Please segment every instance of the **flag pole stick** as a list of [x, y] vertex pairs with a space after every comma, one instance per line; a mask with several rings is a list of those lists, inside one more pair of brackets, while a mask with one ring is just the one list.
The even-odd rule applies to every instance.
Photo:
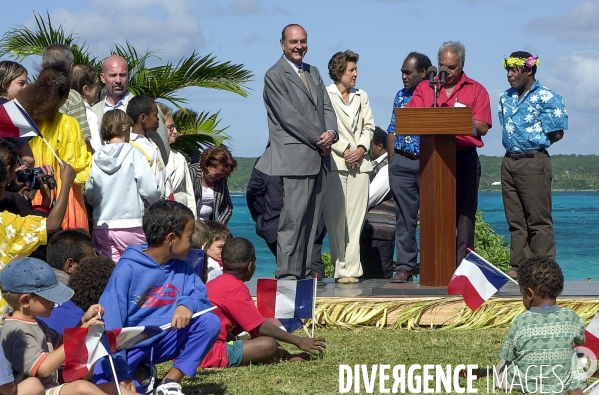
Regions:
[[59, 157], [57, 155], [47, 140], [40, 134], [40, 136], [52, 153], [56, 159], [60, 164], [61, 165], [63, 165], [63, 163]]
[[115, 383], [118, 395], [122, 395], [121, 388], [120, 390], [120, 385], [116, 372], [113, 360], [112, 355], [108, 355], [109, 358], [112, 371], [113, 374], [115, 379]]
[[[212, 307], [205, 309], [192, 315], [191, 319], [195, 318], [203, 314], [211, 311], [217, 308], [215, 307], [217, 306], [212, 306]], [[160, 327], [161, 330], [165, 330], [170, 328], [171, 327], [171, 323], [168, 323], [161, 326]]]
[[519, 285], [517, 281], [516, 281], [505, 273], [490, 262], [482, 257], [472, 250], [471, 249], [467, 249], [468, 251], [494, 268], [498, 272], [509, 280], [517, 285]]
[[17, 99], [13, 99], [17, 107], [21, 112], [22, 114], [26, 119], [39, 137], [43, 140], [50, 150], [54, 156], [61, 165], [63, 164], [61, 160], [57, 155], [46, 139], [44, 137], [39, 129], [33, 120], [20, 104]]
[[590, 393], [590, 392], [593, 388], [599, 384], [599, 380], [596, 381], [587, 387], [583, 392], [584, 393]]
[[311, 338], [314, 338], [315, 326], [315, 316], [316, 304], [317, 286], [318, 274], [316, 273], [314, 278], [313, 281], [313, 290], [314, 288], [313, 296], [312, 317], [312, 319]]
[[310, 337], [310, 334], [306, 328], [305, 324], [303, 327], [302, 325], [302, 327], [308, 336]]

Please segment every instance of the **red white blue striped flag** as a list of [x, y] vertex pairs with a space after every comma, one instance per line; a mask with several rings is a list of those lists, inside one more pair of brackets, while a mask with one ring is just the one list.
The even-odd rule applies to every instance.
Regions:
[[36, 125], [24, 109], [20, 105], [16, 99], [6, 102], [0, 106], [0, 138], [34, 137], [41, 135]]
[[[103, 357], [109, 354], [102, 340], [103, 334], [105, 333], [103, 325], [93, 325], [88, 328], [66, 328], [64, 331], [65, 364], [63, 372], [63, 378], [67, 383], [81, 378], [89, 372], [94, 363]], [[151, 326], [139, 326], [105, 331], [110, 353], [115, 353], [120, 350], [125, 350], [137, 344], [162, 332], [162, 328]]]
[[474, 252], [470, 252], [462, 261], [456, 270], [450, 282], [447, 287], [447, 293], [450, 295], [461, 294], [467, 306], [474, 311], [503, 287], [509, 280], [507, 276]]
[[299, 280], [295, 281], [291, 280], [258, 279], [257, 286], [257, 305], [258, 309], [265, 318], [275, 318], [279, 319], [294, 318], [312, 318], [313, 314], [314, 290], [315, 282], [313, 279]]

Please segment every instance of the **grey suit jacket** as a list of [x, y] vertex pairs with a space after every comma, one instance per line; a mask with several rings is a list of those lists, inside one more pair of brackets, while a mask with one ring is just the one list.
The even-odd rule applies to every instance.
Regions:
[[308, 91], [297, 73], [283, 56], [279, 61], [266, 72], [263, 98], [267, 111], [269, 134], [269, 141], [265, 151], [256, 165], [257, 169], [268, 175], [277, 176], [306, 176], [318, 174], [322, 166], [330, 170], [330, 156], [322, 157], [316, 143], [320, 140], [320, 136], [327, 130], [337, 131], [337, 124], [336, 115], [330, 101], [326, 88], [316, 67], [304, 63], [303, 66], [312, 95]]
[[[165, 117], [158, 107], [159, 128], [155, 131], [149, 131], [148, 135], [159, 147], [164, 164], [167, 166], [170, 155], [170, 148], [168, 134], [165, 124]], [[101, 124], [105, 109], [105, 98], [94, 105], [92, 109], [98, 118], [98, 122]], [[125, 112], [129, 101], [136, 95], [130, 92], [127, 96], [124, 104]]]

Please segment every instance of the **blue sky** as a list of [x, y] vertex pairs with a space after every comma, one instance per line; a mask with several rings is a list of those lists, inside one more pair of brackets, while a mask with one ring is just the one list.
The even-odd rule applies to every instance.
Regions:
[[[514, 50], [526, 50], [539, 56], [541, 64], [537, 73], [538, 81], [564, 96], [569, 116], [569, 128], [563, 140], [549, 150], [555, 154], [598, 154], [599, 93], [599, 2], [590, 0], [567, 1], [553, 0], [523, 2], [478, 0], [429, 1], [407, 0], [309, 0], [298, 2], [271, 0], [57, 0], [50, 2], [39, 0], [22, 0], [5, 4], [0, 22], [0, 33], [18, 25], [33, 27], [33, 11], [50, 14], [53, 23], [62, 24], [68, 32], [73, 31], [88, 42], [93, 53], [99, 57], [107, 56], [115, 43], [125, 44], [125, 39], [140, 50], [148, 48], [158, 50], [163, 60], [176, 61], [194, 51], [204, 54], [212, 53], [220, 60], [244, 64], [254, 75], [249, 98], [207, 89], [190, 88], [182, 92], [194, 110], [220, 111], [222, 125], [227, 125], [234, 155], [244, 157], [261, 155], [268, 138], [266, 114], [262, 99], [263, 73], [282, 56], [279, 42], [281, 30], [288, 23], [299, 23], [307, 29], [309, 48], [305, 61], [319, 68], [327, 86], [330, 82], [326, 68], [330, 57], [337, 51], [349, 49], [359, 54], [357, 87], [368, 92], [376, 124], [386, 129], [390, 120], [393, 98], [401, 86], [400, 66], [409, 51], [424, 52], [436, 63], [437, 48], [446, 40], [460, 40], [467, 48], [465, 72], [486, 87], [490, 94], [494, 124], [484, 140], [486, 145], [479, 152], [486, 155], [502, 155], [501, 130], [496, 114], [499, 94], [509, 87], [500, 61]], [[25, 67], [33, 67], [38, 59], [24, 61]]]

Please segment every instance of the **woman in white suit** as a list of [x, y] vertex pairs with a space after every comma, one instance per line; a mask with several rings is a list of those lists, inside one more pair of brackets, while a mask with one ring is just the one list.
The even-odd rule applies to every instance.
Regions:
[[326, 191], [323, 207], [323, 215], [329, 235], [330, 248], [332, 261], [335, 265], [335, 280], [340, 283], [355, 283], [363, 273], [361, 264], [359, 238], [367, 211], [369, 190], [369, 173], [372, 169], [368, 155], [368, 150], [375, 126], [373, 117], [366, 92], [355, 88], [357, 73], [358, 54], [348, 50], [334, 54], [328, 64], [329, 74], [334, 83], [326, 88], [337, 117], [339, 139], [332, 147], [332, 170], [326, 175]]

